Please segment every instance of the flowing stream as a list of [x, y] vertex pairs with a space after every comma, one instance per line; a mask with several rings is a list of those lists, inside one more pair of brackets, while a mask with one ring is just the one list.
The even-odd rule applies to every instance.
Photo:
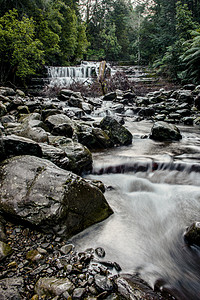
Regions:
[[106, 252], [105, 260], [117, 261], [122, 266], [122, 273], [139, 274], [152, 288], [156, 286], [171, 292], [177, 299], [186, 300], [195, 300], [200, 299], [200, 249], [196, 246], [189, 247], [185, 244], [183, 236], [185, 230], [193, 221], [200, 221], [200, 138], [199, 129], [192, 127], [179, 127], [184, 138], [179, 142], [156, 142], [142, 136], [149, 134], [152, 123], [145, 121], [133, 123], [130, 118], [126, 125], [133, 135], [133, 145], [93, 153], [94, 166], [93, 173], [88, 178], [100, 180], [108, 187], [104, 195], [115, 213], [104, 222], [95, 225], [75, 236], [72, 240], [78, 249], [84, 250], [87, 248], [100, 246], [104, 248]]

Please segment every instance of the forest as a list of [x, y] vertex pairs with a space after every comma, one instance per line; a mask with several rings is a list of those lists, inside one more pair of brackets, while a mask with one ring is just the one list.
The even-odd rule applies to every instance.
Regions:
[[140, 0], [134, 1], [124, 0], [5, 0], [0, 0], [0, 80], [1, 84], [9, 82], [25, 84], [30, 77], [41, 73], [45, 65], [58, 66], [77, 65], [83, 60], [104, 60], [116, 63], [125, 63], [133, 65], [149, 65], [172, 80], [181, 83], [191, 83], [198, 84], [200, 80], [200, 1], [196, 0]]

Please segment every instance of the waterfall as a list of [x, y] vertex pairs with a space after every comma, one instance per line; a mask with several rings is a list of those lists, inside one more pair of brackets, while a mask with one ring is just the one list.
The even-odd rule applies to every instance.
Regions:
[[89, 82], [92, 78], [97, 76], [98, 74], [99, 63], [93, 62], [82, 62], [80, 66], [70, 66], [62, 67], [48, 66], [47, 68], [49, 83], [50, 86], [66, 86], [75, 81], [85, 82]]

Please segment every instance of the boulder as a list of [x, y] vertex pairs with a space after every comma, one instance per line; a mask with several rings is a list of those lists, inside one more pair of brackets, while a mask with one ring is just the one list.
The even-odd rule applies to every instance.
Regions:
[[159, 122], [155, 122], [151, 130], [150, 137], [152, 139], [161, 141], [170, 140], [180, 140], [182, 137], [180, 133], [180, 131], [175, 125], [162, 121], [157, 121]]
[[93, 185], [90, 184], [80, 177], [70, 172], [61, 169], [54, 164], [46, 160], [36, 157], [27, 155], [10, 158], [1, 163], [0, 170], [0, 209], [3, 216], [18, 220], [18, 222], [25, 222], [47, 233], [51, 233], [68, 238], [77, 233], [83, 230], [89, 226], [103, 220], [112, 214], [112, 210], [109, 206], [100, 190]]
[[47, 159], [55, 164], [59, 167], [66, 170], [70, 170], [70, 160], [67, 156], [65, 152], [65, 151], [58, 147], [54, 147], [54, 146], [42, 143], [40, 144], [42, 151], [42, 158]]
[[92, 170], [92, 155], [88, 148], [77, 142], [72, 140], [72, 139], [61, 136], [49, 136], [49, 143], [52, 145], [61, 149], [65, 152], [66, 156], [69, 160], [68, 170], [80, 175], [84, 172], [87, 172]]
[[14, 135], [9, 135], [7, 136], [2, 136], [1, 141], [1, 145], [2, 149], [1, 154], [3, 154], [3, 159], [6, 157], [20, 155], [34, 155], [40, 157], [42, 156], [42, 151], [40, 146], [35, 142], [33, 140], [18, 136]]
[[103, 97], [104, 102], [105, 101], [112, 101], [116, 99], [117, 95], [116, 91], [108, 93]]
[[[162, 297], [161, 293], [159, 292], [154, 291], [148, 286], [146, 282], [145, 282], [137, 276], [135, 275], [124, 274], [119, 277], [116, 277], [115, 282], [116, 285], [118, 290], [119, 295], [125, 299], [150, 299], [155, 300], [168, 299], [168, 298], [169, 297]], [[169, 298], [170, 299], [172, 299], [173, 298]]]
[[43, 143], [48, 142], [48, 135], [46, 131], [43, 128], [39, 127], [32, 127], [28, 126], [22, 130], [18, 133], [18, 135], [32, 140], [39, 143]]
[[115, 119], [109, 116], [107, 116], [103, 118], [100, 123], [100, 128], [104, 130], [107, 134], [113, 143], [117, 145], [128, 145], [132, 143], [132, 134], [122, 125]]
[[80, 124], [82, 123], [78, 124], [76, 134], [78, 138], [78, 142], [82, 144], [90, 149], [102, 149], [111, 147], [113, 144], [108, 136], [103, 130], [99, 128], [95, 128], [90, 126], [86, 124]]
[[187, 228], [185, 233], [184, 234], [184, 238], [187, 244], [191, 245], [195, 245], [200, 246], [200, 222], [194, 222], [192, 225]]
[[48, 127], [50, 132], [54, 135], [61, 135], [69, 137], [72, 137], [73, 132], [72, 123], [72, 122], [69, 117], [63, 114], [55, 114], [57, 115], [52, 115], [46, 118], [45, 123]]

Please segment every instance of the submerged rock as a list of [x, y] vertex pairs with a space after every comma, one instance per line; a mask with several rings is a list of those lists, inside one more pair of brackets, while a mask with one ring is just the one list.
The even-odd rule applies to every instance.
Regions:
[[12, 158], [7, 160], [2, 163], [0, 173], [0, 209], [3, 214], [21, 221], [25, 221], [32, 225], [37, 227], [45, 232], [63, 236], [67, 238], [79, 232], [93, 224], [101, 221], [108, 217], [112, 212], [101, 191], [78, 176], [72, 173], [61, 169], [49, 161], [36, 157], [27, 155]]
[[190, 226], [189, 226], [184, 234], [184, 238], [186, 242], [190, 245], [195, 245], [200, 246], [200, 222], [196, 222], [194, 223]]
[[159, 121], [155, 123], [154, 124], [151, 130], [150, 138], [156, 140], [162, 141], [171, 140], [180, 140], [182, 137], [180, 133], [180, 131], [175, 125], [167, 123], [163, 121]]

